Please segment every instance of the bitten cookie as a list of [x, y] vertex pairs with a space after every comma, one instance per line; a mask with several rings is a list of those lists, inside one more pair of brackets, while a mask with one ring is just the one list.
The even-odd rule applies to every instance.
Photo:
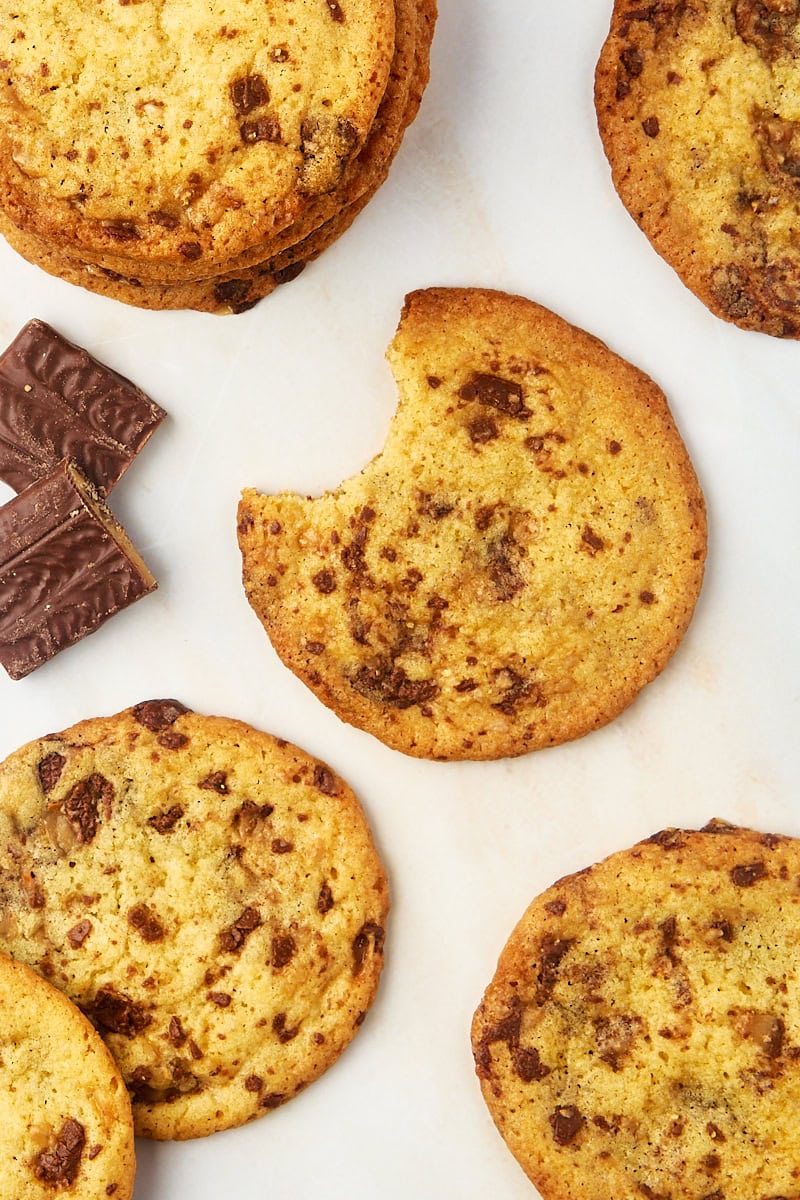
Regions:
[[329, 768], [296, 748], [237, 721], [194, 714], [175, 701], [149, 701], [115, 716], [90, 720], [21, 748], [0, 765], [0, 861], [5, 901], [0, 946], [37, 969], [78, 1004], [102, 1034], [130, 1090], [137, 1133], [157, 1138], [189, 1138], [252, 1120], [292, 1097], [331, 1065], [359, 1028], [376, 992], [381, 967], [388, 902], [387, 883], [363, 813], [350, 788]]
[[662, 393], [653, 382], [592, 337], [528, 300], [495, 292], [465, 289], [432, 289], [410, 295], [388, 356], [402, 395], [383, 451], [360, 474], [318, 499], [244, 491], [238, 525], [246, 594], [283, 661], [338, 715], [409, 754], [450, 759], [513, 756], [579, 736], [615, 717], [664, 666], [687, 628], [700, 588], [707, 543], [703, 495]]
[[745, 328], [794, 339], [800, 336], [800, 256], [795, 233], [800, 217], [800, 11], [794, 0], [705, 0], [701, 3], [654, 3], [641, 5], [615, 0], [610, 32], [597, 65], [595, 92], [599, 128], [619, 197], [655, 247], [686, 284], [716, 315]]
[[545, 1200], [594, 1200], [600, 1194], [620, 1200], [779, 1200], [798, 1195], [797, 1113], [800, 1102], [800, 1020], [797, 1002], [800, 971], [799, 912], [800, 841], [713, 822], [700, 832], [671, 829], [557, 883], [532, 903], [509, 940], [473, 1024], [473, 1048], [484, 1097], [500, 1133]]
[[65, 996], [24, 965], [0, 954], [0, 1088], [3, 1098], [3, 1119], [0, 1125], [0, 1172], [3, 1200], [51, 1200], [54, 1196], [84, 1200], [130, 1200], [135, 1169], [132, 1115], [128, 1094], [111, 1056], [91, 1024]]

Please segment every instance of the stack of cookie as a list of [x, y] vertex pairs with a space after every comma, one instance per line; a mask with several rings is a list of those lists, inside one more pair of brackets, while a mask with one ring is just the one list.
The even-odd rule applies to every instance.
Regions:
[[0, 229], [15, 250], [48, 271], [87, 288], [145, 308], [193, 308], [204, 312], [244, 311], [302, 269], [346, 229], [385, 178], [405, 130], [416, 114], [428, 76], [429, 51], [436, 14], [436, 0], [307, 0], [267, 12], [242, 0], [227, 5], [223, 24], [218, 12], [196, 1], [174, 7], [166, 0], [91, 9], [54, 24], [43, 0], [32, 0], [7, 21], [0, 106]]

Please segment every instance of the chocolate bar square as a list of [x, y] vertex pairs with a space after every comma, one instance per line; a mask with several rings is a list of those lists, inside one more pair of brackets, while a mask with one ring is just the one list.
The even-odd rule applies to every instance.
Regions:
[[0, 357], [0, 478], [18, 492], [54, 471], [61, 459], [73, 459], [103, 497], [107, 495], [167, 414], [130, 381], [92, 357], [41, 320], [30, 320]]
[[75, 464], [64, 460], [50, 474], [32, 484], [0, 509], [0, 662], [12, 679], [21, 679], [65, 648], [93, 632], [103, 621], [156, 588], [156, 581], [103, 500]]

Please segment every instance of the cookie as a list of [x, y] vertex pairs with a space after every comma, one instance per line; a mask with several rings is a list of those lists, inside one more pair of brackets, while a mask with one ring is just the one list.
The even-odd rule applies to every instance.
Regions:
[[[0, 230], [15, 250], [44, 270], [86, 288], [141, 307], [155, 309], [186, 307], [213, 312], [243, 312], [299, 271], [341, 234], [385, 179], [406, 128], [416, 114], [428, 78], [430, 45], [436, 18], [436, 0], [370, 0], [383, 14], [369, 34], [371, 56], [386, 55], [380, 71], [362, 48], [354, 54], [362, 87], [369, 100], [370, 122], [360, 123], [340, 114], [332, 96], [357, 85], [341, 42], [351, 48], [367, 35], [368, 14], [322, 0], [305, 0], [303, 20], [294, 13], [286, 18], [300, 49], [290, 39], [271, 46], [268, 68], [279, 75], [280, 104], [274, 86], [256, 67], [267, 51], [260, 37], [255, 67], [250, 53], [246, 74], [232, 77], [228, 92], [237, 119], [228, 116], [227, 134], [237, 144], [205, 146], [203, 171], [190, 172], [188, 189], [174, 190], [172, 207], [142, 210], [159, 191], [152, 179], [175, 166], [168, 138], [154, 150], [150, 137], [139, 146], [135, 135], [133, 161], [124, 171], [141, 173], [140, 150], [146, 154], [148, 183], [135, 202], [116, 196], [128, 208], [126, 217], [87, 220], [97, 195], [90, 186], [70, 198], [71, 215], [49, 204], [41, 215], [26, 192], [24, 203], [13, 185], [5, 188], [0, 164]], [[246, 49], [253, 29], [222, 27], [218, 37], [237, 45], [213, 59], [224, 74]], [[244, 164], [252, 165], [250, 149], [263, 143], [266, 156], [278, 155], [282, 171], [269, 178], [274, 189], [265, 197], [258, 163], [252, 180]], [[331, 58], [330, 25], [353, 27], [334, 37], [337, 52]], [[228, 171], [234, 180], [221, 188], [216, 174]], [[140, 118], [154, 106], [171, 107], [160, 100], [145, 103]], [[326, 37], [319, 41], [317, 25], [321, 19]], [[192, 154], [179, 159], [184, 174]], [[289, 112], [288, 125], [279, 111], [281, 103]], [[9, 60], [12, 87], [17, 63]], [[319, 113], [313, 97], [322, 89]], [[6, 98], [19, 108], [15, 91]], [[255, 192], [251, 203], [246, 191], [251, 183]], [[326, 69], [314, 74], [324, 58]], [[190, 13], [187, 20], [207, 20]]]
[[800, 89], [800, 12], [793, 0], [705, 0], [702, 4], [664, 3], [635, 6], [624, 0], [615, 0], [610, 30], [596, 68], [595, 97], [599, 127], [615, 186], [624, 204], [659, 253], [712, 313], [743, 328], [790, 339], [800, 337], [800, 257], [794, 232], [800, 219], [800, 125], [796, 100]]
[[[390, 0], [306, 0], [266, 11], [243, 0], [231, 0], [223, 15], [194, 0], [174, 10], [160, 0], [142, 5], [65, 12], [55, 24], [42, 0], [29, 0], [7, 21], [6, 84], [0, 96], [0, 205], [19, 228], [90, 254], [134, 247], [139, 261], [222, 261], [296, 221], [314, 197], [335, 189], [347, 164], [365, 143], [386, 87], [394, 51], [394, 3]], [[83, 33], [78, 43], [71, 32], [78, 23]]]
[[560, 881], [534, 900], [512, 934], [472, 1025], [473, 1048], [483, 1095], [499, 1131], [544, 1200], [593, 1200], [600, 1193], [622, 1200], [785, 1200], [798, 1194], [796, 1116], [800, 1093], [800, 1024], [796, 1002], [800, 965], [797, 931], [800, 841], [714, 822], [701, 831], [668, 830]]
[[402, 395], [383, 450], [361, 473], [319, 499], [243, 492], [237, 524], [246, 593], [282, 660], [338, 715], [408, 754], [446, 759], [493, 758], [519, 754], [580, 736], [617, 716], [664, 666], [687, 628], [701, 584], [707, 539], [703, 496], [662, 392], [648, 378], [592, 337], [527, 299], [479, 289], [432, 289], [410, 295], [388, 356]]
[[194, 714], [175, 701], [149, 701], [115, 716], [90, 720], [21, 748], [0, 765], [0, 856], [5, 912], [0, 947], [37, 969], [81, 1007], [105, 1040], [131, 1093], [136, 1132], [154, 1138], [190, 1138], [255, 1119], [288, 1100], [329, 1067], [356, 1033], [374, 997], [381, 969], [388, 902], [387, 882], [363, 813], [350, 788], [329, 768], [298, 749], [237, 721]]
[[91, 1024], [67, 998], [28, 967], [0, 954], [0, 1007], [3, 1017], [0, 1039], [0, 1086], [3, 1096], [3, 1121], [0, 1136], [0, 1166], [3, 1200], [52, 1200], [53, 1196], [86, 1200], [131, 1200], [135, 1168], [133, 1127], [129, 1097], [111, 1056]]
[[[428, 76], [430, 49], [436, 13], [434, 0], [395, 0], [395, 49], [387, 84], [374, 121], [363, 146], [344, 168], [341, 180], [335, 189], [310, 199], [300, 218], [279, 231], [216, 264], [210, 264], [204, 256], [165, 263], [143, 261], [137, 257], [135, 245], [121, 244], [116, 252], [105, 252], [90, 258], [89, 262], [125, 276], [135, 274], [142, 284], [172, 284], [208, 280], [210, 268], [215, 276], [248, 269], [295, 248], [304, 240], [332, 222], [366, 193], [372, 195], [385, 178], [402, 140], [403, 133], [416, 114]], [[68, 250], [75, 257], [75, 246]]]
[[[41, 239], [14, 226], [0, 209], [0, 231], [12, 247], [34, 264], [52, 274], [90, 290], [138, 307], [158, 310], [184, 308], [213, 313], [244, 312], [285, 282], [289, 282], [345, 232], [384, 181], [399, 141], [388, 154], [371, 159], [372, 179], [364, 191], [354, 186], [348, 189], [355, 197], [331, 218], [294, 243], [290, 234], [274, 243], [279, 249], [273, 257], [221, 273], [210, 278], [167, 282], [154, 282], [80, 260], [53, 247]], [[434, 21], [430, 12], [425, 16], [422, 7], [419, 15], [423, 36], [415, 40], [418, 53], [414, 86], [407, 91], [403, 130], [416, 113], [427, 78], [429, 53]], [[116, 266], [129, 270], [133, 264], [116, 260]], [[240, 256], [245, 261], [252, 255]]]

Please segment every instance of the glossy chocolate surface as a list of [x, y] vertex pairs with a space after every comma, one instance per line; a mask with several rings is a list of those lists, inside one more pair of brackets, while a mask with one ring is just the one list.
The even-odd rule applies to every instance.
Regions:
[[0, 478], [18, 492], [52, 472], [64, 457], [74, 460], [102, 495], [108, 494], [165, 416], [164, 411], [131, 382], [92, 357], [87, 351], [73, 344], [40, 319], [27, 323], [0, 358]]

